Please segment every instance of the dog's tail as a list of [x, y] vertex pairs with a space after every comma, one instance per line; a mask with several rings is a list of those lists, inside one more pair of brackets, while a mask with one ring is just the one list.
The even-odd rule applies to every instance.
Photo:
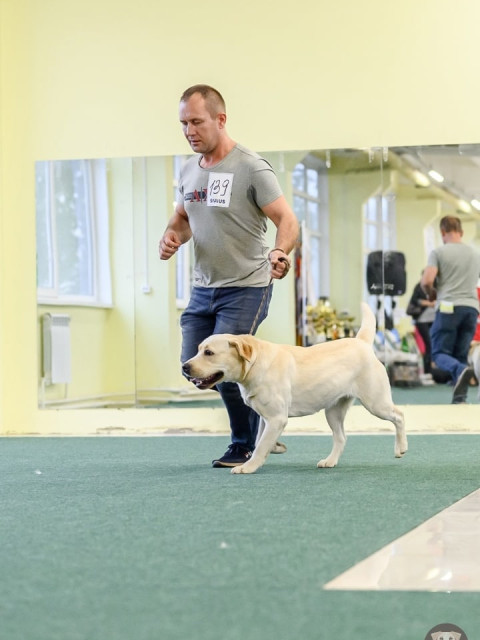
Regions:
[[373, 344], [376, 332], [376, 319], [374, 314], [369, 306], [364, 302], [362, 302], [362, 320], [361, 325], [356, 337], [370, 344]]

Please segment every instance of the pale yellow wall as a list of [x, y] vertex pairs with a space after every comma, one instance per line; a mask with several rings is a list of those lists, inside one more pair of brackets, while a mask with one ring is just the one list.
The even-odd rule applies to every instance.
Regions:
[[262, 150], [456, 142], [478, 140], [476, 79], [479, 69], [476, 26], [480, 23], [480, 7], [475, 0], [409, 0], [399, 1], [311, 0], [243, 3], [241, 12], [236, 1], [207, 0], [200, 6], [192, 0], [167, 5], [155, 0], [3, 0], [7, 51], [18, 56], [14, 71], [22, 98], [32, 101], [26, 112], [35, 116], [27, 135], [36, 157], [69, 157], [74, 150], [77, 157], [144, 155], [182, 152], [185, 147], [176, 122], [178, 96], [185, 87], [201, 79], [220, 87], [227, 100], [231, 133], [247, 145]]
[[218, 86], [227, 98], [230, 135], [254, 149], [293, 149], [480, 141], [480, 123], [477, 112], [480, 95], [477, 27], [480, 22], [480, 4], [473, 0], [406, 0], [402, 2], [339, 0], [303, 0], [293, 5], [289, 2], [242, 4], [208, 0], [200, 6], [192, 0], [165, 5], [155, 0], [0, 0], [0, 90], [1, 194], [0, 301], [1, 319], [0, 408], [3, 432], [33, 432], [51, 418], [37, 410], [37, 344], [35, 274], [34, 162], [39, 159], [82, 157], [116, 157], [183, 153], [186, 148], [177, 124], [177, 99], [184, 87], [200, 80]]

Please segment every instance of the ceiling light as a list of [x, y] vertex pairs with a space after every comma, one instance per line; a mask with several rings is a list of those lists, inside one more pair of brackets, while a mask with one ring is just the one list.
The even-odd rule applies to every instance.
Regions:
[[469, 203], [462, 199], [459, 199], [458, 202], [458, 206], [461, 211], [465, 213], [469, 213], [471, 212], [471, 208]]
[[475, 209], [480, 211], [480, 201], [477, 199], [472, 199], [471, 202], [471, 204]]
[[417, 170], [413, 170], [413, 175], [415, 182], [418, 186], [427, 187], [430, 185], [430, 181], [427, 176], [423, 173]]
[[439, 173], [436, 171], [432, 169], [433, 170], [428, 171], [428, 175], [436, 181], [440, 183], [444, 181], [444, 176], [443, 176]]

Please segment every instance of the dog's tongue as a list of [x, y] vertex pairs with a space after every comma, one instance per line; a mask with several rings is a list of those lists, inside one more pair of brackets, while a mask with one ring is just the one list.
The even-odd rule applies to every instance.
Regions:
[[208, 382], [205, 380], [204, 380], [197, 378], [193, 378], [190, 381], [198, 388], [200, 389], [204, 389], [208, 387]]

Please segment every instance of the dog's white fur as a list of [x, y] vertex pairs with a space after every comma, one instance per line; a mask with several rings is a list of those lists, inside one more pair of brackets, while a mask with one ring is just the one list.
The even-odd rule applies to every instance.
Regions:
[[210, 336], [200, 344], [198, 353], [184, 364], [184, 371], [200, 388], [207, 388], [219, 382], [229, 381], [238, 383], [244, 401], [260, 415], [264, 422], [252, 457], [242, 465], [232, 468], [232, 473], [252, 473], [262, 466], [285, 427], [289, 417], [310, 415], [323, 409], [333, 435], [333, 448], [328, 456], [318, 462], [317, 467], [335, 467], [345, 447], [344, 417], [356, 397], [375, 416], [393, 422], [396, 432], [394, 452], [396, 457], [401, 457], [408, 449], [403, 414], [393, 403], [390, 385], [385, 368], [376, 357], [372, 346], [376, 330], [375, 317], [369, 306], [362, 302], [362, 323], [356, 338], [346, 338], [308, 347], [275, 344], [247, 335], [218, 334]]
[[[468, 361], [469, 365], [473, 368], [475, 376], [480, 384], [480, 342], [475, 341], [471, 343], [471, 345], [468, 356]], [[480, 385], [477, 392], [477, 399], [480, 400]]]

